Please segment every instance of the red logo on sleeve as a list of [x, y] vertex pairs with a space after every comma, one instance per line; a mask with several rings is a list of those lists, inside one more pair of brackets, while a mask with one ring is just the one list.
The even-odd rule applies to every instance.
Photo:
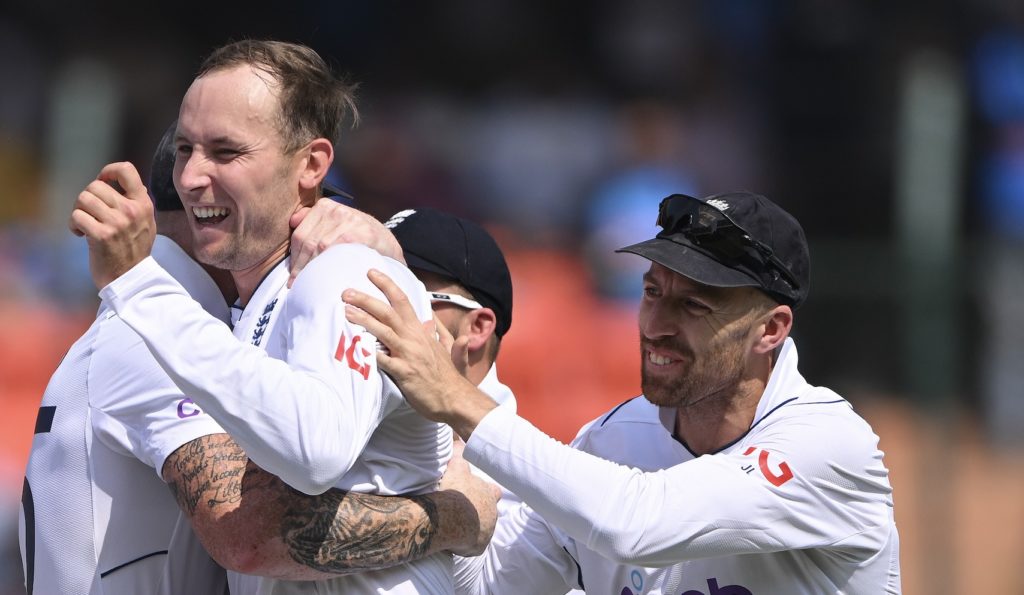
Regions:
[[[760, 448], [760, 453], [758, 457], [758, 464], [762, 473], [769, 482], [778, 487], [794, 477], [793, 473], [788, 465], [784, 460], [778, 464], [779, 474], [774, 473], [768, 466], [769, 451]], [[754, 445], [746, 449], [743, 455], [750, 455], [758, 450]]]
[[364, 379], [368, 379], [370, 368], [370, 364], [365, 360], [371, 353], [363, 348], [358, 346], [361, 340], [362, 336], [358, 335], [352, 338], [346, 349], [346, 336], [343, 334], [340, 339], [338, 345], [334, 358], [339, 361], [347, 364], [349, 368], [360, 374]]

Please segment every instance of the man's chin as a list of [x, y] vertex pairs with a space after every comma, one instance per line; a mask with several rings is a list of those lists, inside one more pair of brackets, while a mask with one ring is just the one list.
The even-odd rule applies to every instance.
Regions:
[[660, 383], [642, 381], [641, 387], [645, 398], [654, 405], [661, 406], [672, 406], [676, 404], [674, 392]]

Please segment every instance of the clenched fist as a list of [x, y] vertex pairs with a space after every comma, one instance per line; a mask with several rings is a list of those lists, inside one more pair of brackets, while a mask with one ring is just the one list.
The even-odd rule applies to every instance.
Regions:
[[152, 202], [136, 168], [129, 162], [110, 163], [102, 169], [96, 179], [87, 185], [77, 198], [68, 226], [72, 232], [87, 239], [90, 255], [90, 269], [95, 285], [100, 289], [122, 275], [149, 255], [152, 249], [156, 232]]

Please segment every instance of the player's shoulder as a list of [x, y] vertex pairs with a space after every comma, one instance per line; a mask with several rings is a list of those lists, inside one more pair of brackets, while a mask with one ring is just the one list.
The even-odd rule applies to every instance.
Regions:
[[338, 285], [361, 288], [372, 286], [366, 276], [370, 269], [376, 269], [385, 273], [404, 289], [415, 278], [405, 266], [391, 258], [387, 257], [364, 245], [348, 243], [331, 246], [311, 260], [297, 277], [292, 289], [299, 292], [325, 285], [334, 286]]
[[780, 406], [763, 419], [756, 421], [750, 436], [758, 441], [761, 446], [773, 448], [794, 456], [833, 462], [845, 461], [850, 464], [869, 463], [878, 457], [879, 438], [866, 420], [857, 413], [849, 402], [827, 388], [810, 386], [804, 393]]
[[572, 444], [575, 448], [615, 462], [649, 470], [662, 469], [687, 459], [687, 455], [682, 446], [674, 440], [661, 419], [662, 411], [642, 396], [638, 396], [619, 405], [585, 426]]
[[288, 307], [294, 313], [306, 307], [311, 308], [332, 307], [341, 303], [339, 299], [342, 291], [349, 288], [356, 289], [382, 299], [384, 294], [366, 277], [370, 269], [379, 270], [391, 278], [408, 297], [417, 313], [424, 320], [430, 317], [430, 304], [423, 285], [405, 265], [391, 258], [382, 255], [369, 247], [359, 244], [336, 244], [313, 258], [296, 279], [288, 295]]
[[661, 425], [659, 417], [659, 408], [651, 403], [641, 395], [627, 400], [616, 406], [584, 425], [577, 434], [577, 440], [586, 435], [591, 435], [604, 432], [615, 431], [625, 428], [648, 425]]
[[100, 312], [93, 324], [81, 340], [90, 341], [94, 361], [101, 361], [105, 358], [112, 360], [115, 369], [130, 359], [129, 353], [134, 357], [133, 349], [142, 345], [142, 338], [111, 309], [101, 308]]
[[846, 430], [858, 433], [871, 432], [870, 426], [854, 409], [851, 403], [833, 391], [824, 387], [809, 386], [800, 395], [779, 406], [774, 419], [766, 419], [767, 425], [775, 424], [801, 427], [820, 435], [827, 435], [838, 430]]

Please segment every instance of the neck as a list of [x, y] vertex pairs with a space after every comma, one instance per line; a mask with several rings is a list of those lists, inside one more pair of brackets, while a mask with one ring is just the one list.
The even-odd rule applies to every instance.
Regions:
[[715, 452], [741, 436], [751, 427], [764, 385], [760, 385], [760, 391], [751, 381], [751, 386], [744, 387], [745, 382], [741, 382], [740, 388], [730, 397], [714, 397], [693, 405], [678, 407], [676, 411], [676, 425], [674, 433], [679, 439], [683, 440], [694, 454], [701, 455]]
[[469, 356], [470, 361], [465, 373], [465, 377], [475, 386], [480, 384], [484, 379], [491, 368], [492, 362], [482, 354], [483, 349], [475, 352], [471, 352]]
[[249, 301], [262, 280], [277, 264], [287, 256], [289, 248], [289, 241], [285, 241], [258, 263], [252, 267], [231, 272], [238, 295], [239, 302], [244, 307]]

